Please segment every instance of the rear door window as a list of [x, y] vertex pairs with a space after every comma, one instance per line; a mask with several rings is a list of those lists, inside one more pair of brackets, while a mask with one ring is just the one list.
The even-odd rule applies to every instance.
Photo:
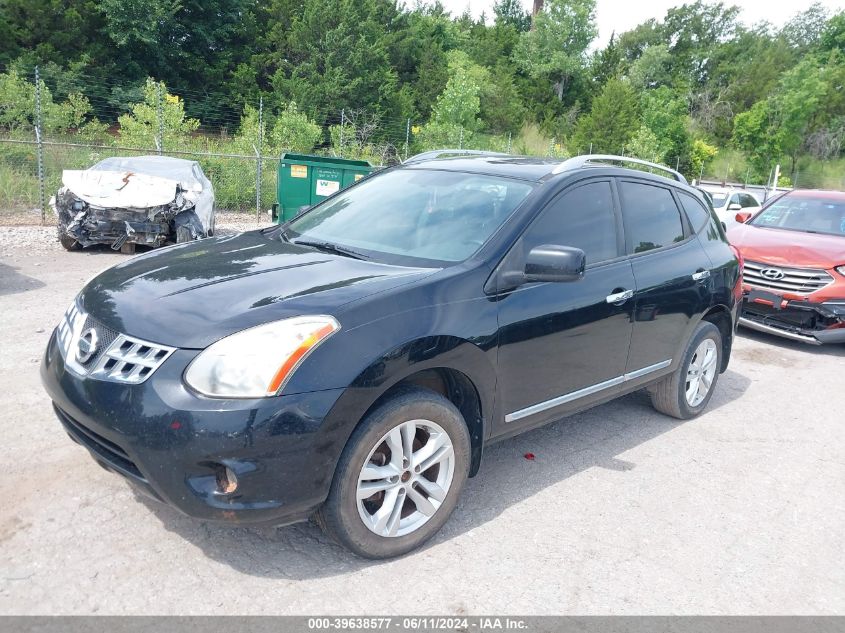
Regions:
[[661, 186], [629, 181], [620, 181], [619, 185], [626, 238], [626, 246], [628, 254], [635, 254], [665, 247], [684, 240], [684, 230], [680, 212], [669, 189]]

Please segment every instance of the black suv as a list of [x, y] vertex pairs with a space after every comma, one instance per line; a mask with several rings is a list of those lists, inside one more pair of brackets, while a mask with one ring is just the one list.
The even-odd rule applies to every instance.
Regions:
[[618, 157], [585, 156], [563, 161], [492, 155], [422, 157], [371, 176], [323, 201], [285, 225], [173, 246], [130, 259], [97, 276], [83, 288], [50, 339], [41, 369], [43, 382], [66, 431], [102, 465], [188, 515], [227, 522], [285, 524], [314, 516], [330, 536], [360, 555], [381, 559], [410, 551], [432, 536], [449, 518], [467, 478], [478, 471], [485, 445], [645, 387], [658, 411], [686, 420], [704, 410], [729, 359], [741, 290], [738, 263], [707, 200], [669, 168]]

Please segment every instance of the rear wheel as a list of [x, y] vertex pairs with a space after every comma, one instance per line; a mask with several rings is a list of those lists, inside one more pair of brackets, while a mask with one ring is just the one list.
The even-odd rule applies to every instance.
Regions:
[[721, 364], [722, 344], [721, 333], [715, 325], [703, 320], [695, 330], [688, 344], [679, 368], [673, 373], [648, 388], [654, 408], [663, 413], [679, 419], [690, 419], [700, 414], [706, 407], [715, 389], [718, 380]]
[[354, 432], [339, 462], [328, 499], [317, 515], [318, 522], [331, 537], [360, 556], [377, 559], [397, 556], [415, 549], [436, 533], [446, 521], [454, 508], [467, 476], [470, 447], [469, 433], [460, 412], [445, 398], [428, 390], [413, 388], [399, 394], [371, 413]]

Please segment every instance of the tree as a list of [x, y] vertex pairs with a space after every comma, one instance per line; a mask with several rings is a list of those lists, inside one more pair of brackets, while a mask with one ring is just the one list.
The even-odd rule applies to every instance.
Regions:
[[270, 135], [270, 140], [279, 151], [306, 153], [311, 151], [319, 142], [322, 136], [322, 129], [304, 113], [299, 111], [295, 102], [289, 102], [277, 117]]
[[512, 27], [518, 32], [527, 32], [531, 26], [531, 13], [525, 10], [522, 2], [518, 0], [497, 0], [493, 5], [493, 10], [495, 18], [495, 25], [507, 25]]
[[190, 135], [199, 128], [199, 120], [186, 117], [184, 103], [178, 96], [170, 94], [164, 84], [148, 78], [144, 87], [144, 100], [133, 105], [130, 112], [119, 117], [121, 143], [127, 146], [142, 149], [151, 149], [156, 148], [159, 135], [159, 95], [161, 95], [161, 128], [163, 132], [163, 145], [168, 148], [181, 147]]
[[740, 149], [746, 151], [750, 162], [758, 176], [764, 176], [768, 171], [768, 167], [773, 159], [781, 155], [781, 150], [778, 138], [769, 134], [771, 113], [768, 100], [761, 100], [754, 104], [748, 111], [738, 114], [734, 119], [733, 143]]
[[738, 27], [739, 8], [735, 6], [726, 7], [722, 2], [705, 3], [701, 0], [671, 8], [667, 12], [662, 30], [664, 41], [670, 42], [669, 50], [672, 56], [674, 75], [700, 85], [706, 83], [712, 71], [712, 56], [719, 45], [733, 37]]
[[489, 72], [471, 62], [468, 56], [463, 51], [453, 51], [449, 57], [449, 78], [443, 91], [438, 97], [432, 110], [430, 122], [420, 131], [420, 142], [427, 146], [448, 146], [461, 145], [469, 140], [472, 133], [479, 125], [478, 117], [481, 107], [480, 96], [483, 86], [489, 79]]
[[815, 46], [825, 30], [828, 20], [828, 12], [821, 3], [815, 1], [810, 7], [794, 16], [781, 30], [781, 34], [789, 45], [798, 51], [803, 53]]
[[277, 49], [270, 58], [276, 69], [272, 77], [272, 87], [283, 101], [295, 101], [308, 110], [323, 112], [323, 116], [345, 109], [365, 108], [380, 113], [397, 114], [397, 75], [390, 62], [386, 24], [390, 25], [397, 16], [396, 4], [387, 0], [334, 0], [330, 2], [309, 0], [303, 4], [301, 13], [292, 15], [290, 29], [278, 32], [279, 41], [273, 42]]
[[595, 23], [595, 0], [547, 0], [543, 11], [536, 16], [533, 30], [523, 33], [513, 55], [517, 65], [532, 79], [548, 81], [559, 101], [563, 101], [565, 92], [573, 76], [583, 68], [586, 50], [597, 34]]
[[601, 87], [610, 79], [617, 76], [620, 72], [622, 61], [622, 52], [617, 42], [615, 33], [610, 36], [607, 46], [594, 54], [591, 61], [591, 78], [597, 87]]
[[707, 165], [716, 155], [718, 151], [717, 147], [709, 144], [701, 139], [696, 139], [692, 142], [690, 157], [690, 175], [699, 180], [704, 169]]
[[627, 74], [632, 85], [639, 89], [644, 89], [670, 85], [674, 82], [670, 72], [671, 56], [668, 46], [664, 44], [647, 46], [638, 59], [631, 64]]
[[678, 165], [682, 172], [688, 173], [690, 168], [689, 160], [691, 139], [688, 129], [689, 125], [688, 111], [686, 101], [666, 85], [655, 89], [642, 92], [641, 101], [642, 121], [654, 134], [659, 141], [661, 150], [660, 154], [661, 160]]
[[656, 135], [646, 126], [642, 124], [627, 145], [625, 154], [651, 161], [664, 161], [664, 149]]
[[586, 151], [591, 145], [593, 153], [608, 153], [617, 154], [623, 151], [639, 128], [639, 112], [637, 95], [628, 83], [619, 79], [612, 79], [606, 83], [601, 92], [593, 101], [591, 111], [579, 119], [570, 146], [572, 150], [577, 152]]

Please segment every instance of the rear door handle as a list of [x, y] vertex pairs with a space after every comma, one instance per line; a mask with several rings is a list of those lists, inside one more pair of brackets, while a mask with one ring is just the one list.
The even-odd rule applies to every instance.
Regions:
[[709, 278], [711, 274], [709, 270], [703, 270], [692, 274], [692, 279], [696, 281], [703, 281]]
[[622, 303], [633, 297], [635, 291], [631, 290], [625, 290], [611, 294], [606, 297], [606, 302], [609, 304], [617, 304]]

